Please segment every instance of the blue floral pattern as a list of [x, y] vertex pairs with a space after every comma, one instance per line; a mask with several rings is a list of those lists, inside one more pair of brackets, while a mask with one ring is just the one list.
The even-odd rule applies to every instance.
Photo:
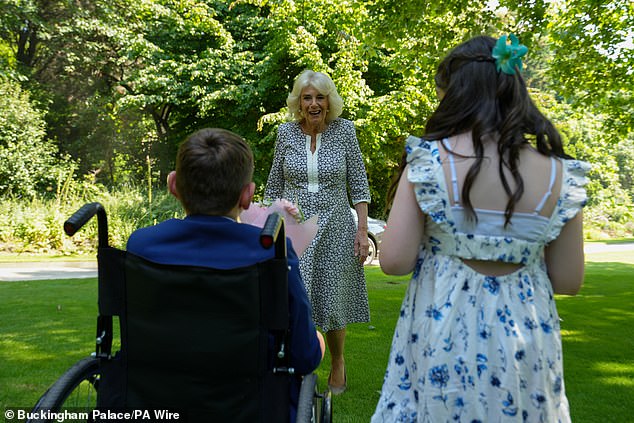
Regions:
[[[546, 244], [556, 238], [565, 224], [585, 206], [588, 163], [574, 160], [561, 160], [563, 170], [562, 185], [557, 205], [541, 239], [529, 241], [515, 238], [478, 235], [458, 232], [452, 216], [437, 143], [409, 137], [406, 146], [410, 168], [408, 178], [414, 185], [418, 203], [426, 216], [426, 238], [402, 305], [393, 340], [382, 392], [372, 422], [570, 422], [569, 409], [564, 387], [560, 326], [551, 284], [547, 275], [543, 252]], [[462, 260], [471, 258], [524, 264], [518, 271], [502, 276], [484, 276], [465, 265]]]

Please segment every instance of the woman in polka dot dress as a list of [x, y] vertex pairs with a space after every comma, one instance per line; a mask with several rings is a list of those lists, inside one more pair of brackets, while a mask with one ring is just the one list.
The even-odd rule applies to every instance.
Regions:
[[[279, 125], [273, 162], [265, 192], [265, 198], [269, 200], [284, 198], [296, 203], [307, 218], [318, 214], [318, 234], [300, 259], [300, 270], [312, 305], [314, 322], [325, 331], [331, 358], [331, 371], [328, 382], [333, 394], [340, 394], [346, 389], [347, 383], [344, 358], [344, 345], [347, 324], [369, 321], [369, 310], [363, 265], [368, 254], [367, 211], [370, 195], [367, 178], [353, 122], [337, 117], [342, 113], [343, 103], [332, 80], [325, 74], [308, 70], [299, 75], [287, 100], [288, 110], [295, 121]], [[358, 216], [357, 228], [349, 205], [348, 190]]]

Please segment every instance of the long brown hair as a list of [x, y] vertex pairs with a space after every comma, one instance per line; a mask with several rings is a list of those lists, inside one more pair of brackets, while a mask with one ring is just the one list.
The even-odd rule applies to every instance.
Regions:
[[[524, 182], [518, 168], [520, 149], [532, 142], [542, 155], [569, 158], [564, 151], [559, 133], [552, 124], [536, 107], [530, 97], [518, 68], [513, 76], [497, 70], [491, 53], [497, 39], [487, 36], [477, 36], [454, 48], [440, 63], [435, 79], [437, 87], [444, 92], [444, 96], [426, 123], [423, 139], [438, 140], [471, 131], [475, 161], [467, 172], [461, 193], [464, 206], [470, 216], [477, 219], [469, 193], [484, 161], [483, 137], [498, 136], [499, 174], [506, 193], [509, 197], [505, 211], [505, 225], [509, 225], [515, 206], [524, 192]], [[505, 168], [509, 170], [515, 184], [513, 191], [504, 172]]]

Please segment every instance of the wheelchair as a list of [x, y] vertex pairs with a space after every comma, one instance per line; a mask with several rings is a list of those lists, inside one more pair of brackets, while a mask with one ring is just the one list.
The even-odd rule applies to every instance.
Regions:
[[[64, 223], [64, 231], [71, 237], [96, 214], [98, 222], [98, 314], [95, 352], [72, 366], [42, 395], [34, 407], [27, 422], [47, 421], [63, 412], [79, 421], [122, 421], [129, 420], [207, 422], [287, 422], [289, 418], [289, 383], [298, 383], [293, 369], [289, 367], [285, 347], [288, 334], [288, 310], [286, 241], [283, 218], [278, 214], [271, 214], [261, 232], [260, 241], [263, 248], [275, 248], [275, 257], [265, 262], [239, 269], [228, 270], [157, 264], [108, 245], [108, 227], [106, 213], [101, 203], [87, 203]], [[318, 391], [316, 373], [302, 377], [296, 417], [298, 423], [328, 423], [332, 421], [332, 398], [330, 390]], [[112, 351], [117, 332], [119, 340], [118, 351]], [[276, 353], [268, 357], [273, 337]]]

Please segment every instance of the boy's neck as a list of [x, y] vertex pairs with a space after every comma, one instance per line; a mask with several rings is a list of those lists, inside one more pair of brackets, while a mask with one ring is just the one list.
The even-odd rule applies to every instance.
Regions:
[[240, 214], [241, 210], [242, 209], [236, 208], [223, 216], [230, 218], [234, 220], [237, 220]]
[[237, 221], [243, 209], [242, 208], [238, 203], [234, 208], [227, 213], [226, 212], [225, 216]]
[[[213, 216], [230, 218], [231, 219], [237, 221], [242, 209], [241, 209], [237, 207], [227, 213], [223, 214], [204, 214], [207, 216]], [[186, 214], [189, 215], [189, 213]]]

